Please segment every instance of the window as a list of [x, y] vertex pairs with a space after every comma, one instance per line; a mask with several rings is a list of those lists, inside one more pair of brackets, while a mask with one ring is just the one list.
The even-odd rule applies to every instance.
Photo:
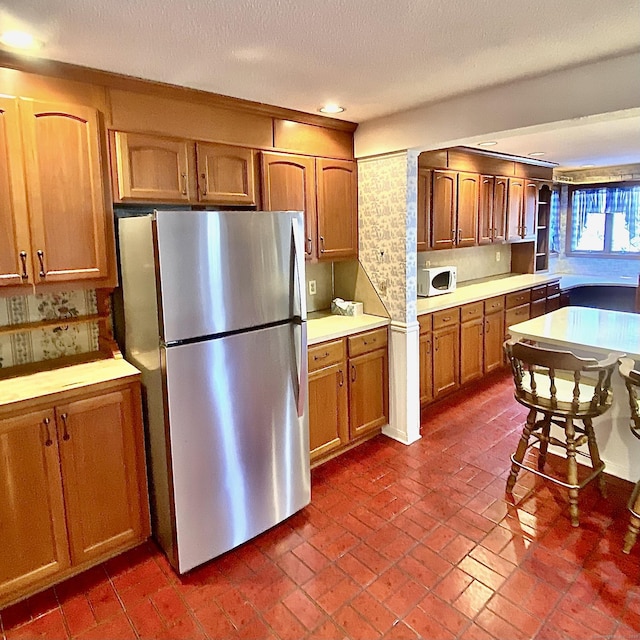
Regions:
[[640, 184], [610, 187], [606, 186], [583, 188], [575, 188], [570, 191], [570, 209], [567, 227], [569, 231], [567, 241], [568, 253], [608, 255], [630, 255], [640, 256]]
[[559, 190], [555, 189], [551, 192], [550, 211], [550, 244], [549, 249], [551, 253], [560, 253], [560, 208], [559, 204], [560, 198]]

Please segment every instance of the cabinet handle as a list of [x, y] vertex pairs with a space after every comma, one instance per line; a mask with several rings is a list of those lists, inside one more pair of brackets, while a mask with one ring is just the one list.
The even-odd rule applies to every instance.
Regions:
[[309, 237], [307, 239], [307, 244], [308, 248], [306, 252], [309, 256], [310, 254], [311, 256], [313, 247], [312, 243], [312, 239], [313, 238]]
[[202, 196], [207, 196], [206, 175], [207, 174], [203, 173], [201, 175], [202, 184], [201, 185], [201, 192]]
[[338, 384], [339, 387], [343, 387], [344, 383], [344, 373], [341, 368], [338, 372], [339, 375]]
[[183, 185], [182, 190], [182, 194], [186, 196], [187, 194], [187, 173], [182, 172], [184, 173], [181, 174]]
[[522, 228], [522, 233], [523, 237], [526, 236], [527, 228], [526, 224], [525, 226], [524, 224]]
[[434, 339], [434, 351], [438, 351], [438, 339], [436, 336]]
[[49, 426], [50, 422], [50, 418], [47, 417], [43, 419], [43, 424], [45, 428], [46, 431], [46, 435], [45, 446], [51, 446], [53, 443], [50, 432]]
[[21, 251], [19, 255], [21, 262], [22, 270], [21, 277], [24, 281], [28, 278], [27, 267], [27, 252], [25, 251]]
[[46, 275], [44, 265], [44, 253], [41, 249], [37, 251], [37, 256], [39, 261], [40, 269], [39, 276], [43, 278], [47, 276]]
[[325, 249], [325, 243], [324, 236], [320, 236], [320, 249], [321, 253], [324, 253]]
[[457, 234], [457, 243], [459, 244], [461, 242], [462, 230], [460, 229], [458, 229]]
[[427, 340], [426, 343], [426, 351], [427, 353], [431, 353], [431, 340]]
[[448, 317], [444, 317], [442, 321], [445, 322], [447, 322], [451, 320], [451, 316], [446, 316]]
[[366, 346], [370, 344], [375, 344], [377, 341], [376, 337], [375, 339], [374, 337], [371, 341], [363, 340], [363, 344]]
[[486, 323], [485, 328], [485, 332], [487, 335], [490, 331], [490, 322], [487, 318], [485, 321]]
[[356, 381], [356, 369], [355, 365], [351, 365], [351, 381], [354, 382]]
[[68, 432], [68, 428], [67, 421], [68, 415], [66, 412], [61, 414], [61, 418], [63, 425], [63, 440], [66, 441], [70, 440], [70, 436]]
[[314, 361], [317, 361], [325, 358], [329, 356], [330, 355], [328, 351], [321, 355], [314, 355]]

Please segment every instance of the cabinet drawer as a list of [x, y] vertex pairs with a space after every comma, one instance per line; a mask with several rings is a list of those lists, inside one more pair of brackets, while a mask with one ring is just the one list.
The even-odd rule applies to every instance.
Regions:
[[546, 313], [556, 310], [560, 308], [560, 294], [556, 294], [547, 298], [546, 303]]
[[560, 288], [559, 281], [555, 281], [557, 282], [548, 283], [546, 287], [546, 296], [549, 297], [560, 293]]
[[308, 368], [310, 372], [320, 369], [327, 366], [341, 362], [345, 359], [345, 347], [343, 339], [327, 342], [308, 347]]
[[530, 307], [529, 303], [527, 303], [517, 307], [507, 310], [505, 316], [505, 324], [507, 328], [512, 325], [528, 320], [530, 317]]
[[433, 314], [433, 330], [459, 323], [460, 319], [460, 310], [459, 306], [454, 308], [445, 310]]
[[432, 318], [430, 314], [426, 314], [418, 316], [418, 320], [420, 327], [420, 334], [428, 332], [432, 330]]
[[372, 351], [379, 348], [386, 347], [387, 343], [387, 328], [386, 327], [348, 337], [348, 351], [349, 357], [353, 357], [365, 353]]
[[531, 317], [533, 318], [538, 317], [545, 314], [546, 310], [546, 298], [537, 300], [531, 302]]
[[504, 296], [499, 296], [486, 300], [484, 303], [484, 313], [488, 314], [504, 309]]
[[531, 293], [529, 289], [525, 290], [519, 291], [512, 293], [506, 295], [506, 309], [512, 309], [522, 305], [530, 302]]
[[540, 285], [531, 289], [531, 303], [546, 298], [546, 285]]
[[461, 322], [471, 321], [483, 317], [483, 302], [477, 302], [464, 305], [460, 308]]

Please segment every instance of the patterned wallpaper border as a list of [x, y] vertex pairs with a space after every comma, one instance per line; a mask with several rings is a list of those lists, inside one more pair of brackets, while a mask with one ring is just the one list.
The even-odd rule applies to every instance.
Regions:
[[[83, 324], [65, 325], [63, 321], [59, 325], [42, 328], [26, 329], [17, 333], [0, 335], [0, 369], [90, 352], [98, 351], [98, 322], [92, 321]], [[21, 324], [26, 324], [47, 320], [76, 318], [97, 313], [97, 303], [95, 289], [53, 293], [24, 295], [0, 298], [0, 327]]]

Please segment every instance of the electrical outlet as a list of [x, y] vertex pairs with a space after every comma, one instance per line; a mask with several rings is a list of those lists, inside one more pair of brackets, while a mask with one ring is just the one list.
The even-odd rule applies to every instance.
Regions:
[[496, 251], [495, 256], [495, 258], [496, 262], [500, 262], [501, 258], [501, 254], [500, 251]]
[[316, 280], [309, 280], [308, 285], [309, 295], [314, 296], [312, 295], [316, 295], [317, 291], [317, 289]]
[[426, 267], [424, 268], [429, 268], [431, 264], [431, 261], [430, 260], [426, 260], [424, 266]]
[[380, 280], [378, 283], [378, 287], [380, 292], [382, 295], [386, 295], [387, 291], [387, 281], [385, 280]]

